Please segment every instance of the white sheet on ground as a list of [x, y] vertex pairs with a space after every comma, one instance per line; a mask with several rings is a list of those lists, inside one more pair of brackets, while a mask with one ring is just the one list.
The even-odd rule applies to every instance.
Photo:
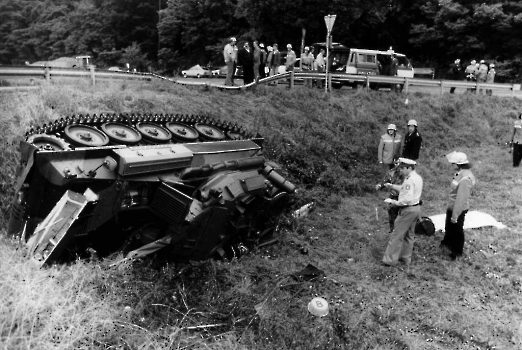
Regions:
[[[478, 228], [480, 227], [493, 226], [500, 229], [508, 227], [498, 221], [489, 214], [477, 211], [470, 211], [465, 215], [464, 229]], [[446, 214], [441, 214], [435, 215], [428, 217], [433, 221], [436, 230], [445, 231], [445, 220]]]

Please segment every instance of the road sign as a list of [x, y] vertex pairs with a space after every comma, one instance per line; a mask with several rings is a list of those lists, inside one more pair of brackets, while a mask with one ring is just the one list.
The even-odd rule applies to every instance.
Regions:
[[325, 21], [328, 33], [329, 32], [331, 32], [336, 18], [336, 15], [326, 15], [328, 16], [324, 16]]

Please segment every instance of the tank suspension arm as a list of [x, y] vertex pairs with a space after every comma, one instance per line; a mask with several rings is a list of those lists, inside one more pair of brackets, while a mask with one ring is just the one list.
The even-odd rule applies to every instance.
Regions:
[[191, 167], [184, 170], [180, 177], [183, 181], [184, 180], [196, 177], [200, 177], [209, 176], [213, 173], [217, 171], [226, 170], [237, 170], [249, 168], [259, 167], [264, 166], [265, 158], [261, 156], [232, 160], [211, 164], [207, 164], [197, 167]]

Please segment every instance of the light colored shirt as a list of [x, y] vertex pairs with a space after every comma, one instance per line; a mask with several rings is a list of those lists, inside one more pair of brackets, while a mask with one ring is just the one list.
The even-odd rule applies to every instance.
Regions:
[[476, 181], [474, 176], [469, 169], [461, 169], [453, 178], [450, 187], [451, 189], [449, 197], [448, 209], [452, 211], [452, 218], [455, 222], [457, 219], [464, 210], [468, 210], [470, 206], [469, 203], [469, 199], [471, 195], [471, 191]]
[[225, 44], [223, 55], [224, 53], [224, 59], [225, 63], [230, 62], [235, 60], [234, 57], [234, 48], [230, 43], [226, 45]]
[[512, 141], [517, 143], [522, 144], [522, 120], [518, 119], [520, 120], [515, 120], [514, 125], [514, 132], [513, 139]]
[[315, 60], [315, 68], [316, 70], [318, 66], [319, 67], [324, 68], [325, 66], [325, 62], [324, 55], [320, 52], [317, 56]]
[[293, 50], [289, 50], [286, 57], [286, 65], [289, 66], [294, 64], [296, 60], [296, 55], [294, 51]]
[[305, 70], [309, 70], [313, 69], [314, 57], [314, 56], [310, 51], [308, 54], [304, 53], [303, 52], [301, 56], [301, 60], [302, 68]]
[[404, 180], [399, 192], [399, 196], [397, 206], [408, 206], [415, 205], [419, 204], [422, 192], [423, 185], [423, 181], [421, 177], [413, 170]]

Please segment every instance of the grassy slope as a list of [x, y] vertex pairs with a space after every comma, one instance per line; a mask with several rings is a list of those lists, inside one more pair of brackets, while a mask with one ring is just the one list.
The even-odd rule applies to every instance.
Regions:
[[[0, 344], [8, 348], [107, 348], [111, 346], [138, 348], [286, 349], [338, 348], [353, 349], [514, 349], [522, 346], [521, 301], [521, 211], [522, 197], [520, 169], [513, 169], [508, 151], [497, 144], [509, 140], [512, 122], [522, 103], [511, 98], [411, 94], [407, 106], [402, 96], [386, 93], [345, 92], [326, 96], [321, 92], [301, 89], [273, 91], [262, 87], [255, 92], [224, 92], [156, 83], [144, 85], [122, 84], [43, 89], [41, 93], [0, 95], [2, 122], [0, 184], [5, 190], [1, 201], [4, 227], [17, 159], [15, 144], [29, 125], [72, 114], [114, 112], [205, 114], [239, 123], [266, 136], [266, 156], [281, 163], [300, 189], [293, 204], [294, 208], [314, 200], [318, 207], [311, 215], [296, 222], [288, 221], [281, 231], [281, 242], [231, 263], [211, 262], [182, 266], [160, 265], [149, 259], [121, 269], [108, 268], [109, 262], [56, 267], [34, 272], [7, 240], [1, 240], [0, 292], [8, 302], [0, 306]], [[503, 230], [488, 228], [467, 231], [466, 258], [456, 263], [445, 261], [436, 248], [442, 236], [417, 238], [412, 267], [392, 270], [379, 265], [387, 240], [387, 221], [383, 193], [375, 194], [372, 189], [380, 177], [375, 155], [378, 138], [387, 123], [397, 123], [401, 130], [409, 118], [418, 119], [425, 142], [418, 169], [425, 181], [423, 213], [427, 215], [443, 213], [451, 171], [442, 156], [454, 148], [467, 152], [475, 165], [473, 170], [479, 181], [472, 204], [474, 209], [488, 212], [510, 228]], [[321, 320], [306, 312], [307, 303], [317, 294], [331, 301], [332, 313]], [[314, 282], [297, 282], [289, 276], [310, 263], [325, 271], [327, 277]], [[308, 255], [299, 253], [302, 246], [308, 249]], [[63, 335], [58, 343], [56, 333]]]

